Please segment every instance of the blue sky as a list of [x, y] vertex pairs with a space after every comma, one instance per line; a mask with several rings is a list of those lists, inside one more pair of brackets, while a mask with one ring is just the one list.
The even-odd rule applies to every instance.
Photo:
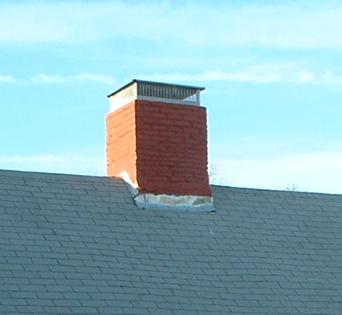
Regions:
[[105, 146], [104, 117], [109, 108], [106, 95], [134, 78], [206, 86], [202, 100], [209, 113], [209, 154], [212, 183], [236, 186], [342, 193], [342, 31], [342, 2], [336, 1], [161, 1], [0, 1], [0, 168], [99, 175], [105, 175]]

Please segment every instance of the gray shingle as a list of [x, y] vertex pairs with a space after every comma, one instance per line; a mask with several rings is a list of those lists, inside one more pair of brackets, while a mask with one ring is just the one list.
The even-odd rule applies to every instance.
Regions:
[[213, 186], [216, 213], [195, 213], [137, 209], [124, 182], [114, 178], [7, 171], [0, 171], [0, 313], [11, 314], [219, 314], [231, 313], [236, 314], [342, 314], [342, 195], [335, 195], [249, 189]]

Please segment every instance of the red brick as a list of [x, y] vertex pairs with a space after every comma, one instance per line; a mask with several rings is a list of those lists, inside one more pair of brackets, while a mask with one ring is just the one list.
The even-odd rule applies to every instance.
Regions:
[[206, 120], [206, 109], [202, 107], [136, 100], [113, 113], [107, 114], [107, 145], [108, 175], [117, 176], [123, 171], [127, 171], [133, 181], [137, 184], [140, 191], [147, 193], [185, 195], [211, 195], [208, 179], [207, 166], [207, 143]]

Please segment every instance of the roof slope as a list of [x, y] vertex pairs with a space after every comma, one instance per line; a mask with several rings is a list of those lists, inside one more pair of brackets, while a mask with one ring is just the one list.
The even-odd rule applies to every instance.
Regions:
[[0, 171], [0, 314], [228, 314], [342, 314], [342, 195], [335, 195], [244, 189], [213, 186], [217, 213], [192, 213], [138, 209], [134, 204], [125, 183], [113, 178], [6, 171]]

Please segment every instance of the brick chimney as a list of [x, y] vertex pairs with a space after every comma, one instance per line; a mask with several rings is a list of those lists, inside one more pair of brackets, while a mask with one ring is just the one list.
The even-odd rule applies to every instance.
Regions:
[[106, 118], [107, 140], [107, 170], [108, 176], [118, 176], [124, 179], [130, 185], [136, 204], [142, 208], [157, 207], [180, 208], [190, 210], [213, 210], [213, 203], [211, 190], [209, 185], [207, 165], [207, 136], [206, 109], [200, 105], [200, 92], [205, 88], [137, 80], [134, 80], [108, 96], [110, 101], [110, 110]]

